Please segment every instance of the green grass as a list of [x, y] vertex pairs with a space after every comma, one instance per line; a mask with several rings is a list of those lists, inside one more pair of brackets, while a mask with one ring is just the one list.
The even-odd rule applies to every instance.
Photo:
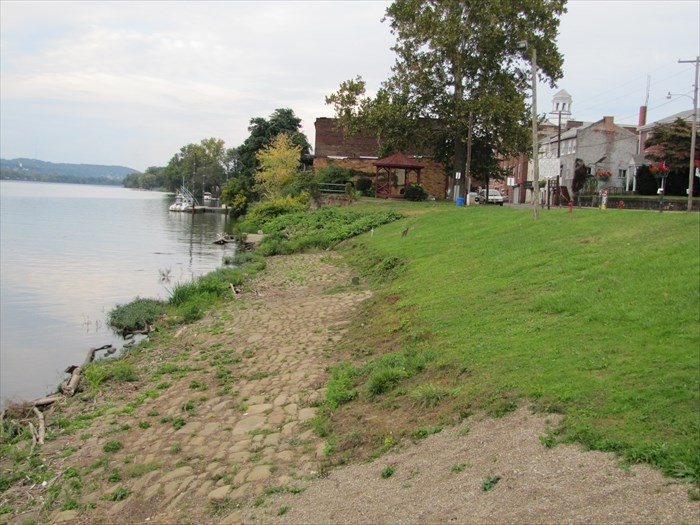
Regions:
[[[342, 249], [359, 273], [372, 277], [380, 295], [368, 308], [358, 347], [393, 337], [394, 345], [379, 358], [354, 364], [366, 373], [341, 390], [363, 392], [366, 399], [381, 401], [393, 388], [410, 381], [413, 401], [424, 406], [466, 403], [498, 416], [531, 401], [538, 410], [565, 413], [559, 441], [579, 442], [591, 449], [618, 452], [630, 462], [647, 462], [672, 475], [700, 480], [700, 287], [700, 223], [698, 214], [605, 210], [542, 210], [538, 223], [533, 221], [531, 209], [436, 206], [426, 214], [424, 204], [408, 220], [393, 223], [345, 243]], [[386, 279], [387, 261], [401, 261], [401, 272]], [[457, 385], [448, 390], [431, 390], [430, 384]], [[400, 234], [407, 224], [411, 227], [405, 239]]]
[[138, 297], [127, 304], [115, 306], [108, 314], [107, 320], [109, 325], [116, 330], [126, 332], [145, 329], [149, 325], [153, 323], [164, 311], [164, 304], [156, 299], [140, 298]]
[[83, 377], [87, 383], [87, 390], [93, 393], [105, 383], [109, 381], [122, 382], [131, 382], [137, 380], [138, 376], [134, 367], [128, 360], [122, 358], [120, 359], [105, 359], [93, 362], [86, 366], [82, 371]]

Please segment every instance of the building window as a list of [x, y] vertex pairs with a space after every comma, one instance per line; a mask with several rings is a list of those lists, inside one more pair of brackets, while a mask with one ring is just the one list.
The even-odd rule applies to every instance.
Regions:
[[586, 167], [586, 174], [588, 175], [592, 175], [592, 169], [589, 165], [589, 167]]
[[625, 169], [619, 169], [618, 172], [618, 177], [622, 178], [626, 178], [627, 170]]

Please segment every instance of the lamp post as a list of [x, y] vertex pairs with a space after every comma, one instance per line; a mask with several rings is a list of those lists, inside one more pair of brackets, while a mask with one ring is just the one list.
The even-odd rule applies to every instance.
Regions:
[[[533, 212], [534, 220], [537, 221], [539, 217], [539, 181], [538, 158], [538, 144], [537, 121], [537, 75], [536, 48], [533, 46], [531, 50], [532, 82], [532, 148], [533, 170], [533, 199], [534, 203]], [[518, 51], [525, 51], [529, 48], [527, 40], [518, 42]]]
[[[693, 198], [694, 172], [695, 149], [696, 143], [696, 137], [698, 110], [698, 102], [697, 98], [698, 92], [698, 74], [700, 62], [700, 56], [693, 60], [678, 60], [678, 63], [695, 63], [695, 81], [693, 87], [693, 119], [691, 129], [691, 143], [690, 150], [689, 169], [688, 200], [687, 211], [692, 212]], [[687, 95], [673, 95], [669, 92], [666, 99], [671, 99], [672, 96], [689, 96]]]

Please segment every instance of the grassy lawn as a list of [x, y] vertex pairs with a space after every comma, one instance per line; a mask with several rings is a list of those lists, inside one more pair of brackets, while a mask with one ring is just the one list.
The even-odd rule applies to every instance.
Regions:
[[[498, 416], [520, 403], [533, 403], [538, 409], [566, 414], [556, 439], [579, 442], [592, 449], [618, 451], [630, 462], [648, 462], [675, 476], [700, 480], [700, 215], [609, 210], [543, 210], [535, 224], [531, 210], [494, 207], [458, 208], [451, 204], [383, 204], [407, 212], [407, 218], [346, 242], [342, 249], [367, 278], [393, 277], [391, 282], [378, 285], [378, 295], [353, 331], [354, 339], [346, 355], [348, 366], [337, 369], [328, 391], [355, 389], [357, 395], [338, 394], [338, 400], [353, 400], [332, 415], [336, 424], [353, 411], [352, 405], [393, 413], [395, 428], [409, 428], [411, 423], [454, 419], [480, 408]], [[386, 428], [372, 438], [376, 445]], [[352, 430], [338, 425], [339, 433]]]

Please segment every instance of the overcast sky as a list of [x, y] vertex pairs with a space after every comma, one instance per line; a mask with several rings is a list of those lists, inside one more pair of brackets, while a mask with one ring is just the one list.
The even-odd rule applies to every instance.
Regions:
[[[149, 166], [163, 166], [184, 145], [209, 137], [222, 138], [230, 148], [246, 140], [250, 118], [267, 117], [277, 108], [293, 108], [313, 146], [315, 118], [334, 115], [323, 99], [345, 80], [360, 74], [373, 92], [388, 76], [395, 57], [390, 48], [394, 40], [382, 18], [389, 1], [270, 1], [166, 2], [162, 1], [52, 2], [1, 0], [0, 5], [0, 156], [7, 159], [25, 157], [57, 162], [125, 165], [142, 171]], [[700, 55], [700, 1], [615, 1], [571, 0], [561, 22], [559, 46], [565, 58], [564, 76], [555, 90], [539, 85], [538, 108], [541, 114], [550, 110], [552, 93], [565, 88], [573, 97], [573, 117], [587, 122], [614, 115], [616, 122], [636, 124], [640, 105], [644, 105], [649, 77], [649, 122], [691, 108], [695, 65], [677, 63]], [[667, 92], [688, 95], [666, 100]]]

